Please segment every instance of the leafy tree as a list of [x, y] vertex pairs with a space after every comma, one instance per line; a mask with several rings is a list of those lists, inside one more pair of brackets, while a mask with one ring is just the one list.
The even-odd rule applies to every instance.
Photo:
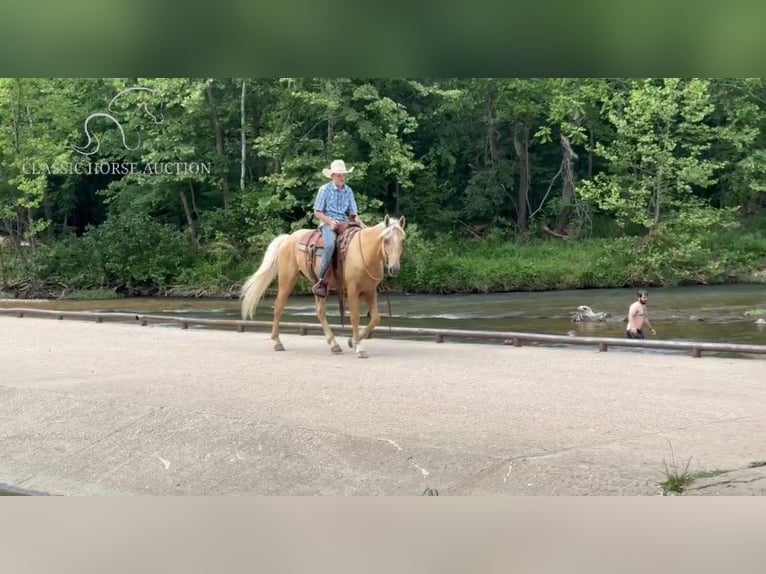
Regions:
[[[510, 237], [535, 249], [566, 250], [561, 242], [535, 241], [536, 237], [581, 240], [589, 232], [614, 242], [612, 282], [703, 280], [728, 276], [737, 265], [758, 266], [763, 251], [759, 228], [752, 223], [748, 241], [718, 256], [721, 237], [732, 243], [735, 213], [754, 221], [766, 208], [766, 83], [758, 78], [681, 79], [475, 78], [0, 78], [0, 239], [6, 251], [29, 259], [23, 266], [3, 258], [3, 280], [14, 274], [46, 281], [149, 291], [176, 288], [175, 282], [225, 290], [278, 233], [312, 225], [311, 206], [317, 187], [326, 181], [319, 170], [337, 156], [357, 167], [350, 181], [367, 222], [384, 213], [405, 213], [412, 224], [416, 282], [428, 290], [490, 289], [499, 286], [518, 288], [531, 277], [536, 288], [579, 284], [556, 267], [532, 264], [520, 276], [510, 267], [451, 261], [457, 246], [465, 250], [468, 237], [478, 259], [499, 257], [486, 246], [506, 245]], [[591, 287], [606, 279], [589, 270], [581, 282]], [[472, 278], [503, 267], [506, 279]], [[143, 242], [144, 235], [163, 247], [164, 256]], [[136, 166], [129, 174], [111, 166]], [[148, 265], [137, 264], [143, 249]], [[82, 173], [81, 165], [99, 168]], [[160, 169], [178, 164], [178, 171]]]
[[714, 108], [709, 91], [709, 82], [700, 79], [684, 80], [672, 78], [657, 80], [647, 79], [629, 81], [627, 89], [614, 92], [604, 103], [606, 116], [615, 129], [615, 139], [610, 142], [597, 142], [595, 152], [609, 162], [608, 170], [581, 184], [579, 193], [602, 209], [614, 214], [618, 222], [624, 225], [632, 223], [645, 228], [655, 228], [664, 213], [682, 212], [687, 207], [699, 207], [700, 202], [693, 193], [695, 187], [704, 188], [713, 184], [721, 162], [707, 156], [713, 142], [719, 135], [716, 129], [706, 123]]

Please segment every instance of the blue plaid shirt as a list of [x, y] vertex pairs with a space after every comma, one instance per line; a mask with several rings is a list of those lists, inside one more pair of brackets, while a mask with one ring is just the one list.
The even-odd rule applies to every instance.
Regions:
[[332, 181], [320, 187], [314, 205], [314, 211], [322, 212], [329, 217], [337, 221], [349, 221], [349, 216], [359, 213], [357, 208], [352, 189], [346, 184], [342, 189], [338, 189]]

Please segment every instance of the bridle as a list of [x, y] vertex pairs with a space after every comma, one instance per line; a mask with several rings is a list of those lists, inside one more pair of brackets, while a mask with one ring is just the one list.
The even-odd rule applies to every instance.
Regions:
[[[361, 241], [361, 233], [358, 233], [359, 243], [362, 261], [365, 271], [369, 278], [378, 283], [382, 280], [385, 274], [385, 270], [384, 269], [380, 277], [376, 277], [371, 274], [364, 256], [364, 250]], [[383, 253], [383, 259], [384, 263], [387, 263], [389, 257], [386, 248], [386, 240], [383, 239], [381, 246]], [[395, 224], [385, 229], [383, 233], [389, 233], [402, 229]]]

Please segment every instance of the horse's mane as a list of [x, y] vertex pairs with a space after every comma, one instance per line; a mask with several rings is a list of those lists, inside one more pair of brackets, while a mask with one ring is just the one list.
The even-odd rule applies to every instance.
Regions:
[[385, 222], [379, 223], [372, 228], [376, 229], [381, 228], [382, 230], [377, 238], [381, 239], [393, 232], [395, 230], [399, 231], [402, 235], [402, 237], [406, 237], [406, 234], [404, 230], [399, 224], [399, 219], [392, 218], [387, 226]]

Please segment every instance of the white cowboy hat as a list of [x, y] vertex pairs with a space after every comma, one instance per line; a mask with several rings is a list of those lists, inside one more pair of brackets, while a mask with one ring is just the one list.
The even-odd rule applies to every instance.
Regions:
[[342, 174], [351, 173], [354, 169], [354, 167], [346, 168], [345, 162], [342, 160], [333, 160], [330, 165], [330, 168], [324, 168], [322, 171], [323, 175], [328, 178], [331, 178], [332, 174]]

